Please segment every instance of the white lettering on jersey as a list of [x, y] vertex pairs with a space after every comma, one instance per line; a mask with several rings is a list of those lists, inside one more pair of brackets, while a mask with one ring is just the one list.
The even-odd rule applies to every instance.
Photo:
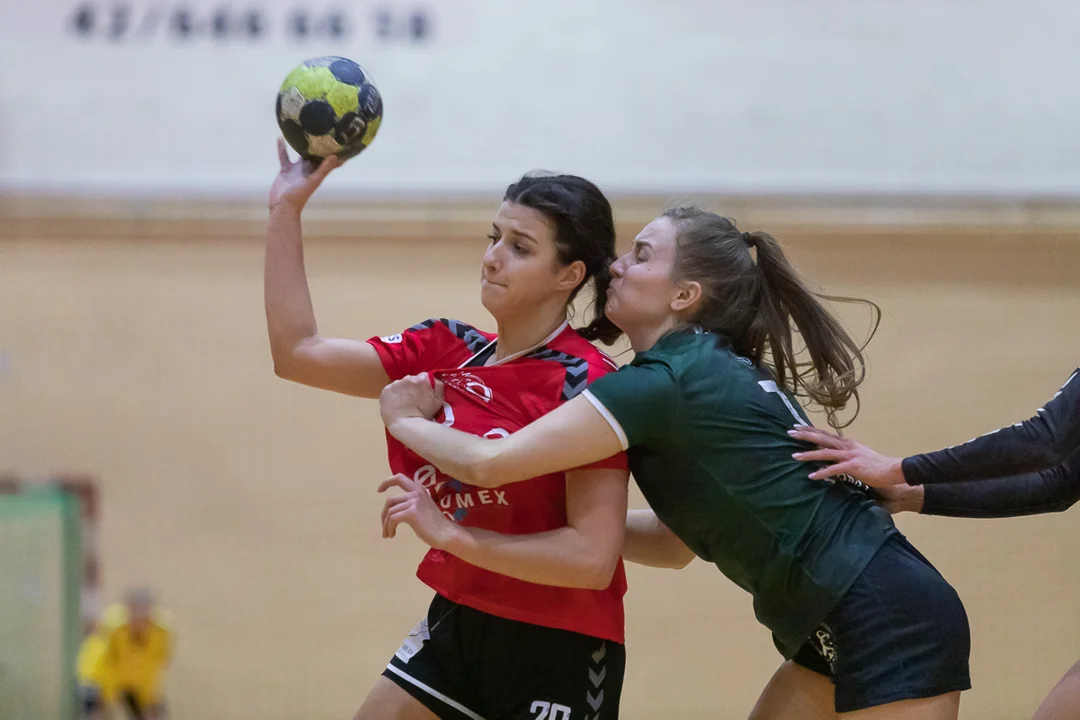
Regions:
[[454, 509], [466, 509], [473, 508], [479, 505], [483, 506], [488, 505], [507, 506], [511, 505], [506, 496], [506, 491], [484, 489], [486, 490], [469, 490], [445, 495], [438, 499], [438, 506], [445, 511], [450, 511]]
[[455, 419], [453, 408], [450, 404], [444, 401], [443, 406], [444, 420], [441, 424], [446, 427], [450, 427], [454, 425]]
[[486, 402], [490, 402], [493, 396], [493, 391], [484, 383], [482, 379], [475, 375], [470, 373], [464, 373], [462, 376], [465, 381], [465, 390], [470, 393], [480, 398]]
[[424, 488], [429, 488], [436, 483], [437, 471], [434, 466], [429, 464], [421, 467], [414, 473], [413, 480]]
[[797, 411], [787, 396], [777, 385], [775, 381], [769, 380], [758, 382], [759, 386], [767, 393], [776, 394], [781, 400], [787, 409], [795, 419], [794, 427], [806, 427], [806, 423]]

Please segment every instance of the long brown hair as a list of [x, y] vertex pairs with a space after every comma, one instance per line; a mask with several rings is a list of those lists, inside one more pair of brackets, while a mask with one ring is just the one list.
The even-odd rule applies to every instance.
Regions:
[[[848, 425], [859, 411], [858, 388], [865, 378], [864, 348], [879, 326], [881, 311], [875, 303], [862, 299], [824, 295], [810, 289], [786, 257], [775, 237], [762, 231], [740, 232], [733, 220], [697, 207], [674, 207], [663, 214], [677, 226], [676, 280], [691, 280], [700, 283], [704, 298], [692, 322], [727, 338], [734, 352], [758, 364], [766, 365], [778, 383], [795, 396], [823, 409], [831, 426], [838, 428]], [[866, 341], [860, 344], [854, 340], [835, 316], [824, 306], [823, 301], [861, 304], [871, 308], [872, 328]], [[841, 424], [836, 414], [854, 400], [855, 412]], [[796, 348], [796, 333], [805, 347]]]

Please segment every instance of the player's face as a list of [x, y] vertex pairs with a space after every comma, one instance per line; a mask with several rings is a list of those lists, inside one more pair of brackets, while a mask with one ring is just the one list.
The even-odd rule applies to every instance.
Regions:
[[637, 329], [659, 327], [674, 315], [672, 304], [678, 294], [679, 288], [673, 280], [677, 248], [675, 224], [668, 218], [661, 217], [648, 224], [638, 235], [630, 251], [619, 258], [611, 267], [612, 281], [609, 287], [605, 309], [607, 316], [621, 329], [633, 338]]
[[554, 227], [540, 212], [524, 206], [504, 202], [496, 214], [483, 260], [481, 284], [481, 299], [484, 306], [497, 320], [507, 320], [534, 312], [537, 308], [555, 301], [564, 302], [567, 295], [566, 285], [568, 268], [560, 265], [558, 261]]
[[132, 629], [137, 633], [141, 633], [146, 631], [150, 624], [151, 616], [151, 609], [148, 605], [141, 603], [131, 603], [129, 606], [129, 623]]

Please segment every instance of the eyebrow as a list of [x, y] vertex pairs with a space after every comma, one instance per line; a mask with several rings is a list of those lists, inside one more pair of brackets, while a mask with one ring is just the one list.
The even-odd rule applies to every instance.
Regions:
[[528, 233], [515, 229], [505, 233], [493, 222], [492, 227], [496, 234], [500, 235], [507, 234], [513, 234], [538, 244], [537, 239]]

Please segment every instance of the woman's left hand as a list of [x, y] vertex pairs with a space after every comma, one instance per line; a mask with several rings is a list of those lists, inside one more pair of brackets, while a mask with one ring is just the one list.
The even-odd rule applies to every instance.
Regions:
[[419, 375], [408, 376], [387, 385], [380, 394], [380, 412], [384, 423], [388, 428], [396, 420], [412, 417], [420, 417], [431, 420], [443, 408], [443, 383], [433, 382], [426, 372]]
[[397, 527], [403, 523], [409, 525], [424, 543], [435, 549], [446, 549], [455, 535], [459, 530], [459, 526], [444, 515], [439, 509], [427, 490], [418, 483], [401, 474], [397, 474], [381, 483], [377, 491], [381, 493], [393, 487], [403, 490], [404, 494], [393, 496], [387, 499], [381, 514], [384, 538], [395, 538]]
[[885, 456], [853, 440], [807, 426], [801, 426], [787, 432], [795, 439], [817, 445], [819, 449], [792, 454], [795, 459], [808, 462], [825, 462], [830, 464], [811, 473], [809, 477], [817, 481], [841, 475], [849, 475], [874, 488], [882, 488], [904, 484], [901, 459]]

